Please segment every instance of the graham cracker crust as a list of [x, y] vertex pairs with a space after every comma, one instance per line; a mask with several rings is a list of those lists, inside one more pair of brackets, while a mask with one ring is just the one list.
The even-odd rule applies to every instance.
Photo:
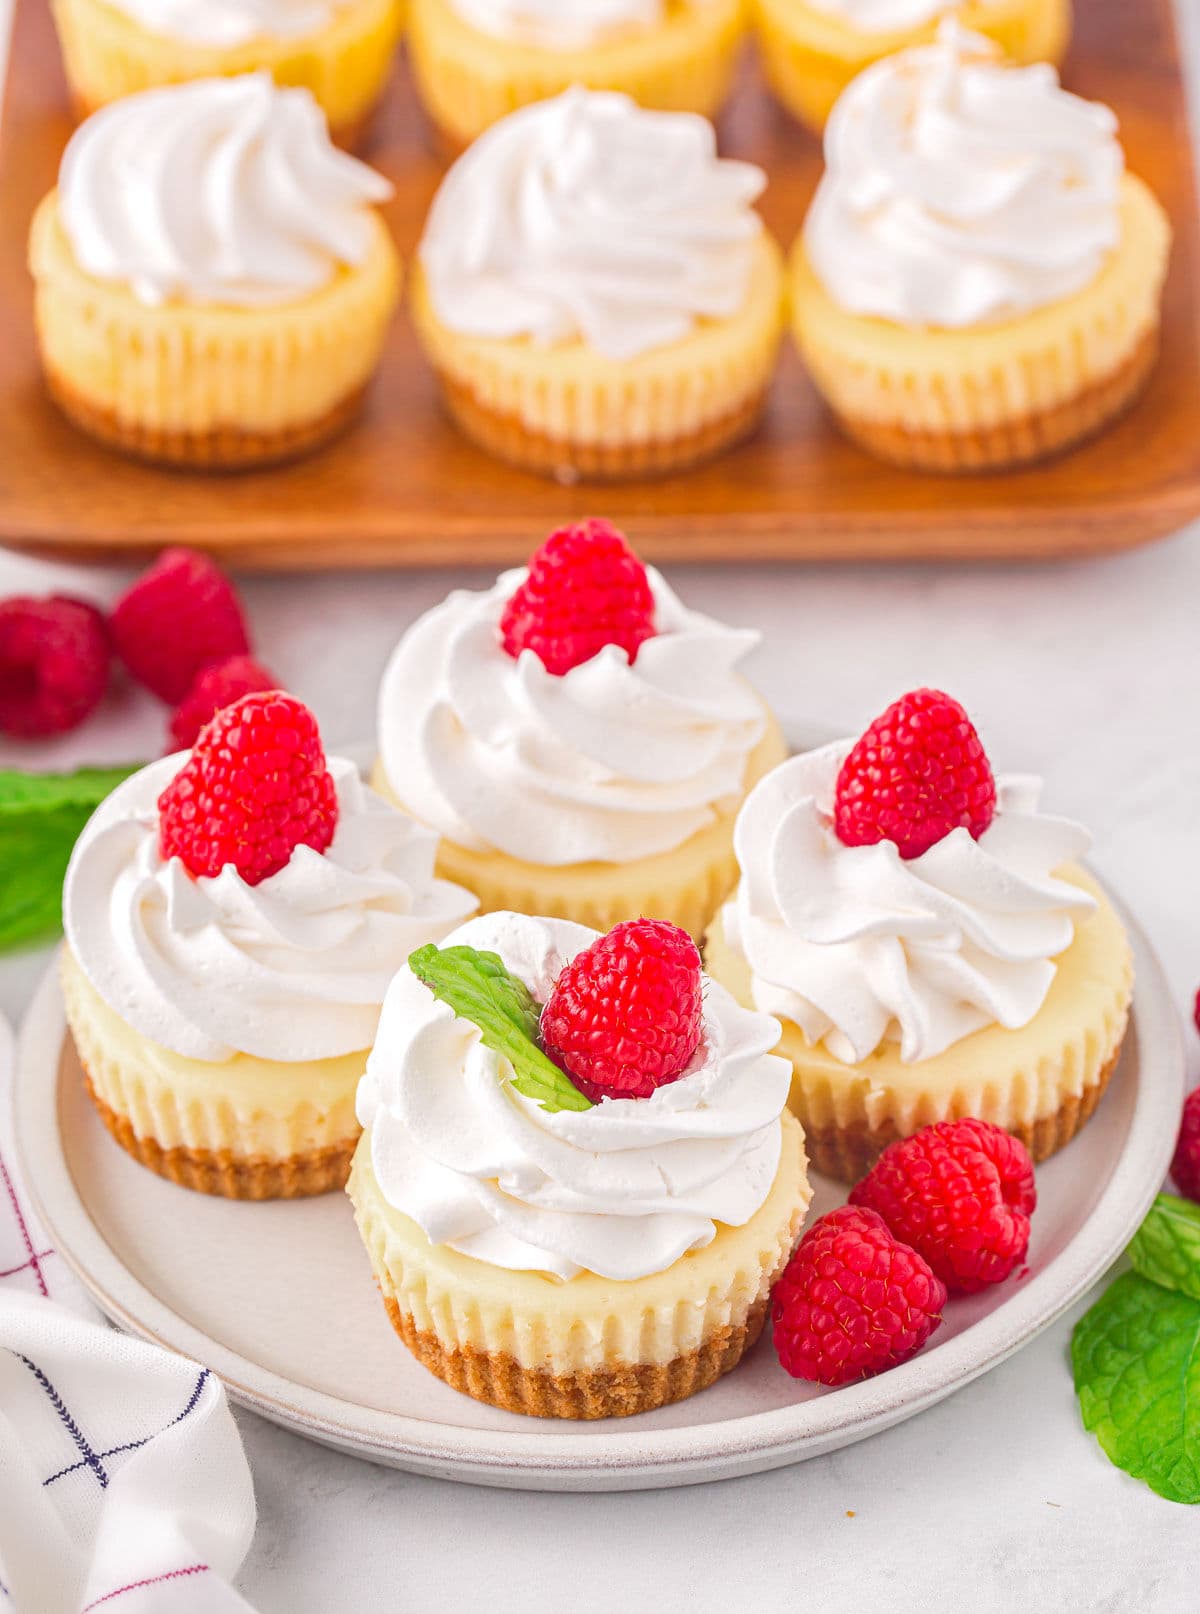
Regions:
[[630, 1416], [679, 1401], [707, 1388], [735, 1367], [763, 1332], [770, 1296], [757, 1299], [741, 1326], [728, 1325], [695, 1350], [664, 1364], [618, 1364], [602, 1369], [562, 1374], [527, 1369], [506, 1353], [447, 1349], [434, 1334], [418, 1330], [411, 1314], [402, 1312], [394, 1296], [383, 1296], [392, 1327], [423, 1366], [453, 1388], [477, 1400], [517, 1413], [535, 1417], [586, 1420]]
[[232, 472], [281, 464], [302, 457], [345, 431], [359, 414], [366, 389], [358, 388], [322, 417], [268, 433], [245, 431], [232, 425], [199, 432], [159, 428], [121, 420], [116, 413], [89, 400], [59, 374], [49, 369], [45, 370], [47, 389], [62, 412], [81, 430], [107, 447], [144, 462], [202, 472]]
[[765, 409], [767, 393], [765, 386], [738, 407], [686, 436], [610, 446], [581, 443], [532, 432], [515, 417], [500, 414], [481, 404], [472, 390], [442, 373], [438, 374], [446, 407], [463, 433], [486, 452], [512, 466], [566, 483], [581, 481], [618, 481], [664, 475], [680, 471], [712, 457], [754, 432]]
[[154, 1138], [138, 1138], [128, 1118], [117, 1113], [99, 1097], [85, 1069], [86, 1089], [109, 1133], [123, 1149], [148, 1170], [182, 1187], [211, 1196], [250, 1201], [310, 1197], [345, 1188], [357, 1138], [301, 1155], [278, 1159], [257, 1155], [238, 1157], [230, 1150], [209, 1151], [177, 1146], [164, 1149]]
[[[847, 1128], [816, 1127], [801, 1115], [811, 1167], [820, 1173], [847, 1183], [856, 1184], [873, 1166], [884, 1149], [903, 1136], [891, 1121], [878, 1129], [859, 1122]], [[1034, 1163], [1041, 1163], [1069, 1143], [1093, 1115], [1120, 1060], [1120, 1043], [1095, 1082], [1078, 1094], [1067, 1097], [1054, 1114], [1029, 1123], [1009, 1126], [1005, 1129], [1025, 1144]]]
[[1077, 446], [1102, 431], [1133, 405], [1145, 386], [1158, 358], [1159, 334], [1157, 327], [1147, 332], [1126, 362], [1110, 375], [1054, 409], [969, 433], [913, 431], [898, 423], [866, 421], [834, 412], [843, 432], [877, 458], [904, 468], [951, 474], [1009, 469], [1040, 462]]

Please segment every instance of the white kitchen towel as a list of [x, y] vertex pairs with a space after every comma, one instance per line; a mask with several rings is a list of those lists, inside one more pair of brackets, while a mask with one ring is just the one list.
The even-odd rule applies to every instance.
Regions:
[[0, 1015], [0, 1614], [252, 1614], [231, 1583], [249, 1547], [256, 1521], [252, 1483], [238, 1434], [219, 1381], [197, 1364], [121, 1334], [104, 1323], [53, 1248], [20, 1183], [11, 1128], [12, 1035]]

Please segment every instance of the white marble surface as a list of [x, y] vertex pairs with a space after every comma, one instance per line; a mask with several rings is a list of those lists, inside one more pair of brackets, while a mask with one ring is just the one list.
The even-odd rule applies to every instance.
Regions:
[[[1110, 1467], [1079, 1425], [1066, 1356], [1071, 1325], [1087, 1302], [1015, 1359], [944, 1404], [881, 1438], [790, 1470], [715, 1486], [623, 1496], [538, 1496], [461, 1487], [372, 1468], [306, 1443], [245, 1414], [240, 1419], [258, 1488], [261, 1525], [241, 1583], [262, 1614], [453, 1614], [485, 1607], [493, 1614], [701, 1611], [796, 1605], [833, 1614], [1070, 1610], [1070, 1614], [1194, 1614], [1200, 1606], [1200, 1522], [1192, 1511], [1163, 1502]], [[955, 691], [971, 708], [997, 765], [1044, 772], [1051, 803], [1094, 828], [1097, 866], [1132, 900], [1162, 956], [1181, 1008], [1200, 984], [1200, 617], [1200, 530], [1137, 553], [1099, 562], [1015, 569], [885, 567], [681, 572], [676, 579], [689, 602], [765, 633], [752, 673], [781, 713], [858, 725], [904, 688], [930, 681]], [[331, 746], [370, 732], [372, 692], [392, 641], [414, 616], [467, 576], [442, 573], [247, 581], [246, 593], [264, 660], [317, 710]], [[154, 753], [164, 732], [161, 709], [131, 697], [61, 753], [67, 761]], [[49, 569], [0, 553], [0, 596], [24, 589], [116, 590], [120, 577]], [[45, 958], [32, 954], [0, 964], [0, 1008], [18, 1018]], [[1200, 0], [1182, 0], [1192, 62], [1200, 67]], [[1188, 1037], [1193, 1079], [1200, 1079], [1200, 1041]], [[0, 745], [0, 766], [22, 760], [18, 749]]]

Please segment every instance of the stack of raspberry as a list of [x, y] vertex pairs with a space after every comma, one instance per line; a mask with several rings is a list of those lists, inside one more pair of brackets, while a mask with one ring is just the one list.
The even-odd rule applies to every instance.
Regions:
[[60, 595], [39, 599], [19, 595], [0, 602], [0, 732], [26, 740], [64, 733], [78, 726], [98, 707], [110, 686], [115, 659], [134, 679], [174, 708], [169, 729], [172, 750], [189, 748], [215, 711], [248, 693], [277, 687], [277, 681], [252, 655], [244, 612], [233, 585], [207, 557], [183, 548], [166, 549], [155, 564], [123, 595], [107, 618], [91, 603]]
[[891, 1145], [850, 1195], [850, 1203], [820, 1218], [802, 1240], [773, 1294], [774, 1337], [781, 1364], [795, 1377], [828, 1386], [848, 1384], [901, 1364], [919, 1351], [940, 1324], [948, 1296], [972, 1294], [1008, 1278], [1025, 1260], [1037, 1197], [1032, 1162], [1021, 1142], [992, 1124], [971, 1119], [936, 1124]]

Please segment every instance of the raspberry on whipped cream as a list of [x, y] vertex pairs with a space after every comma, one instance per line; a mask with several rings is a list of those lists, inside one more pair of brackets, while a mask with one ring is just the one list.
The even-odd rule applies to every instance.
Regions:
[[627, 863], [672, 850], [736, 805], [744, 789], [748, 760], [767, 730], [766, 706], [737, 670], [739, 662], [758, 644], [758, 633], [731, 628], [685, 607], [656, 569], [646, 567], [655, 631], [637, 644], [636, 660], [619, 644], [607, 643], [587, 659], [556, 674], [529, 648], [514, 658], [502, 643], [502, 621], [530, 577], [526, 568], [507, 572], [484, 592], [456, 591], [412, 626], [392, 656], [379, 693], [378, 734], [382, 773], [402, 806], [454, 844], [475, 851], [495, 851], [548, 868], [592, 861]]
[[703, 981], [699, 949], [686, 931], [664, 921], [642, 918], [621, 923], [580, 953], [562, 970], [541, 1015], [541, 1036], [547, 1054], [588, 1098], [649, 1098], [660, 1087], [679, 1079], [689, 1066], [703, 1035]]
[[887, 1042], [896, 1042], [904, 1064], [930, 1059], [984, 1026], [1022, 1027], [1038, 1014], [1055, 976], [1055, 958], [1070, 946], [1078, 923], [1096, 910], [1094, 898], [1057, 873], [1087, 851], [1091, 839], [1081, 826], [1040, 812], [1041, 781], [1028, 776], [999, 776], [994, 817], [977, 839], [962, 826], [907, 861], [893, 842], [846, 846], [835, 831], [835, 800], [839, 775], [854, 745], [846, 740], [791, 759], [760, 782], [747, 799], [734, 833], [742, 883], [722, 914], [726, 939], [749, 965], [755, 1006], [800, 1026], [808, 1039], [848, 1065], [860, 1063]]
[[[505, 1081], [505, 1060], [484, 1044], [479, 1027], [441, 1002], [406, 966], [388, 990], [376, 1042], [357, 1096], [359, 1120], [368, 1131], [373, 1170], [386, 1201], [419, 1225], [430, 1240], [497, 1267], [545, 1273], [567, 1280], [584, 1271], [623, 1281], [658, 1272], [715, 1239], [718, 1223], [741, 1227], [763, 1206], [777, 1174], [789, 1080], [788, 1064], [773, 1053], [780, 1027], [770, 1017], [743, 1009], [717, 983], [705, 983], [701, 1039], [684, 1073], [644, 1098], [607, 1098], [588, 1110], [547, 1110]], [[466, 946], [494, 954], [545, 1005], [567, 965], [599, 939], [595, 931], [569, 921], [497, 912], [471, 921], [446, 938], [443, 947]]]
[[357, 1052], [370, 1046], [390, 976], [417, 946], [443, 936], [477, 906], [469, 892], [433, 877], [437, 838], [370, 792], [349, 760], [328, 759], [337, 806], [336, 829], [324, 852], [299, 844], [281, 869], [252, 886], [231, 863], [213, 877], [194, 877], [177, 857], [163, 856], [157, 803], [187, 758], [177, 754], [152, 764], [123, 783], [95, 812], [76, 845], [64, 887], [64, 923], [68, 943], [87, 979], [105, 1002], [148, 1041], [190, 1059], [220, 1063], [240, 1052], [283, 1063], [321, 1060]]
[[556, 530], [531, 557], [526, 575], [505, 606], [499, 626], [504, 650], [515, 659], [528, 649], [550, 673], [563, 674], [588, 661], [610, 644], [621, 648], [633, 664], [643, 641], [655, 635], [654, 598], [645, 568], [621, 533], [603, 519], [591, 519]]

